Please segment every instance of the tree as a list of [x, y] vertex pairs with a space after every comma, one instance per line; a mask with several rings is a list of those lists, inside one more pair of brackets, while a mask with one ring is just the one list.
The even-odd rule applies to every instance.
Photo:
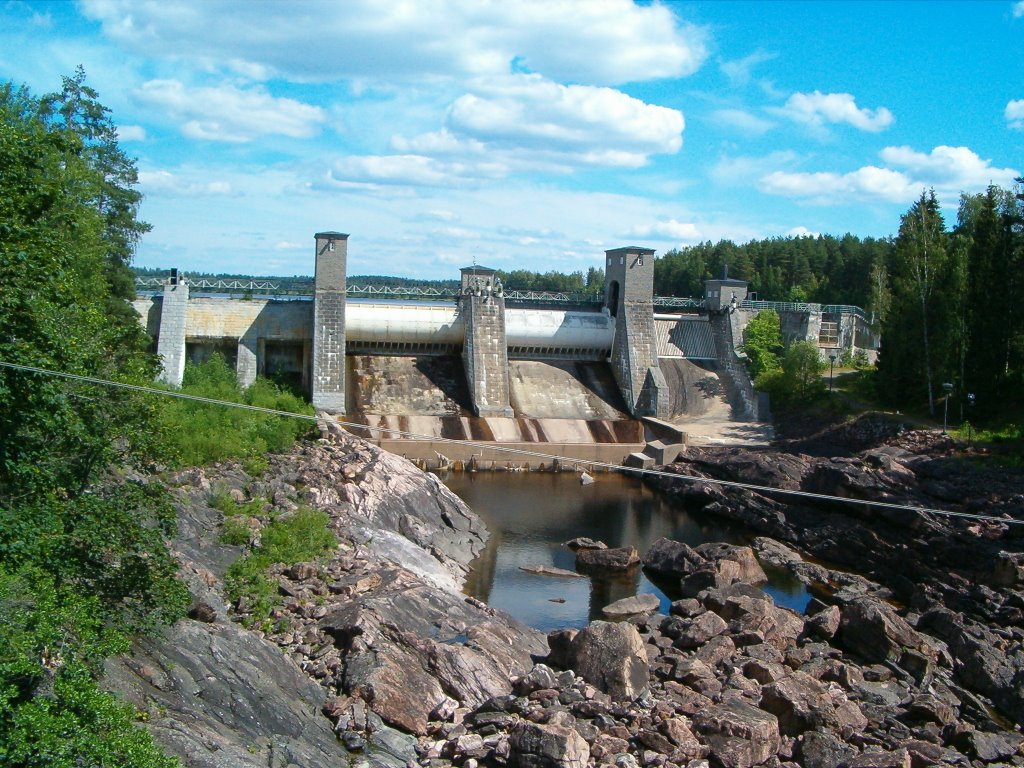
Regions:
[[[176, 578], [177, 564], [163, 543], [175, 523], [164, 493], [142, 484], [114, 481], [113, 465], [147, 458], [153, 443], [152, 405], [127, 392], [6, 368], [0, 368], [0, 762], [5, 766], [170, 766], [132, 722], [131, 712], [98, 689], [96, 681], [103, 655], [124, 646], [124, 635], [173, 620], [185, 610], [189, 593]], [[137, 197], [117, 198], [114, 174], [89, 151], [90, 130], [69, 127], [70, 116], [94, 112], [84, 101], [62, 113], [9, 84], [0, 84], [0, 360], [75, 374], [140, 381], [150, 379], [155, 367], [135, 318], [112, 278], [115, 266], [127, 267], [131, 254], [117, 244], [130, 241]], [[91, 99], [79, 73], [72, 83]]]
[[749, 359], [749, 367], [752, 378], [756, 378], [764, 373], [780, 369], [780, 355], [783, 349], [780, 318], [776, 310], [768, 309], [760, 312], [751, 319], [744, 331], [744, 344], [743, 349]]
[[813, 342], [803, 340], [793, 342], [786, 350], [782, 362], [782, 384], [792, 402], [805, 402], [814, 395], [824, 390], [824, 384], [821, 377], [826, 365], [822, 359], [817, 345]]
[[[933, 190], [922, 195], [901, 219], [890, 270], [892, 297], [892, 308], [887, 322], [883, 324], [883, 345], [879, 365], [880, 382], [891, 398], [898, 402], [913, 401], [917, 392], [926, 395], [929, 413], [935, 414], [935, 381], [939, 373], [950, 370], [944, 363], [952, 357], [949, 342], [940, 335], [951, 327], [950, 308], [937, 299], [937, 287], [949, 278], [948, 238], [935, 194]], [[935, 338], [943, 339], [936, 348]]]

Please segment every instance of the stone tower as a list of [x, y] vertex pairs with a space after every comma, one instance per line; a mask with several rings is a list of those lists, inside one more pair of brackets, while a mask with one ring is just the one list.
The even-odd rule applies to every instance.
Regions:
[[606, 284], [605, 307], [615, 320], [615, 332], [611, 360], [613, 373], [628, 407], [632, 415], [665, 417], [668, 405], [668, 387], [658, 364], [657, 347], [653, 313], [653, 293], [654, 249], [631, 246], [606, 251]]
[[312, 392], [312, 403], [315, 409], [337, 413], [345, 413], [345, 325], [347, 246], [348, 234], [327, 231], [315, 234], [315, 268]]

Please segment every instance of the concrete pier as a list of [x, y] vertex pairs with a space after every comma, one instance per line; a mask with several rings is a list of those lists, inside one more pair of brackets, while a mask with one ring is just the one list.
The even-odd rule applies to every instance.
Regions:
[[313, 344], [312, 402], [315, 409], [344, 414], [346, 409], [345, 394], [345, 324], [347, 245], [348, 235], [337, 232], [320, 232], [315, 235], [316, 248]]
[[162, 365], [161, 380], [174, 386], [181, 386], [186, 359], [186, 329], [189, 301], [189, 288], [186, 280], [175, 273], [164, 286], [159, 326], [157, 349]]

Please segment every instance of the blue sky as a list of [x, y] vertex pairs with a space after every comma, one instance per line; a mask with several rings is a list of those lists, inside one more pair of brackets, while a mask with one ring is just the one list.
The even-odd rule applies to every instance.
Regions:
[[123, 147], [139, 161], [144, 218], [154, 226], [138, 248], [137, 265], [268, 275], [311, 274], [316, 230], [350, 232], [349, 273], [448, 278], [473, 260], [495, 268], [572, 271], [603, 265], [603, 250], [635, 243], [663, 251], [699, 242], [822, 233], [885, 236], [896, 232], [900, 215], [925, 188], [935, 188], [952, 222], [960, 192], [1011, 184], [1024, 170], [1024, 2], [634, 2], [619, 0], [355, 0], [303, 3], [196, 0], [89, 0], [61, 2], [0, 1], [0, 78], [27, 84], [37, 95], [53, 90], [80, 63], [119, 126]]

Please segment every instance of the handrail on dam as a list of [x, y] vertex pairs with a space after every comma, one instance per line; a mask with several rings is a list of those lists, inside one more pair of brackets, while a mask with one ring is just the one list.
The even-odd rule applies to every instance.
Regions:
[[[313, 296], [313, 281], [293, 281], [287, 284], [270, 280], [188, 278], [188, 283], [193, 289], [232, 293], [248, 293], [266, 295]], [[352, 297], [385, 297], [418, 300], [457, 299], [461, 292], [459, 288], [441, 288], [425, 286], [347, 285], [346, 294]], [[604, 301], [604, 294], [591, 292], [568, 292], [521, 290], [504, 290], [503, 295], [507, 303], [534, 302], [581, 305], [601, 305]], [[786, 312], [820, 312], [824, 314], [854, 315], [866, 321], [868, 317], [863, 309], [854, 305], [744, 300], [737, 305], [742, 309], [761, 310], [770, 309]], [[688, 309], [700, 310], [707, 308], [704, 298], [654, 296], [653, 305], [659, 308]], [[137, 289], [146, 292], [162, 288], [166, 280], [160, 277], [136, 277], [135, 284]]]

